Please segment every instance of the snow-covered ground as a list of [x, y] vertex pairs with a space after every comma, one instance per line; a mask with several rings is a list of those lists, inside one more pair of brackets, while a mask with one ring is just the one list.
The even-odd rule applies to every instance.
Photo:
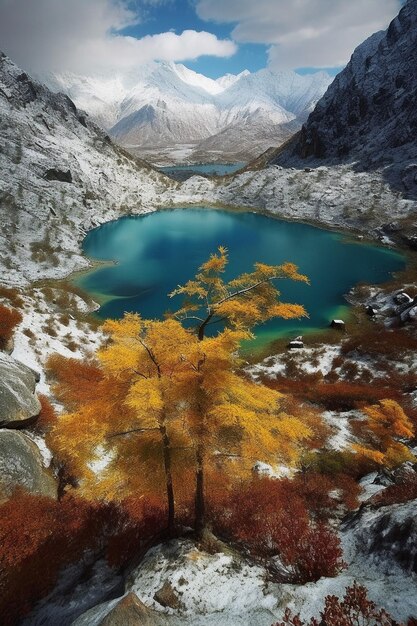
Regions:
[[[381, 521], [385, 520], [385, 534], [388, 535], [414, 519], [416, 500], [408, 503], [374, 510], [368, 509], [356, 513], [340, 532], [347, 568], [335, 578], [322, 578], [316, 582], [300, 585], [270, 583], [263, 568], [246, 562], [236, 555], [220, 553], [210, 554], [198, 549], [193, 542], [185, 540], [171, 542], [150, 550], [138, 568], [131, 574], [126, 586], [126, 593], [133, 591], [145, 605], [168, 617], [167, 624], [175, 625], [179, 624], [199, 626], [268, 626], [282, 617], [287, 606], [304, 619], [319, 615], [327, 595], [343, 596], [346, 588], [355, 581], [368, 587], [370, 599], [391, 613], [394, 618], [403, 622], [416, 613], [415, 593], [416, 575], [398, 563], [395, 545], [391, 553], [389, 544], [378, 551], [374, 545], [379, 539]], [[118, 602], [113, 600], [90, 611], [76, 620], [73, 626], [96, 626]], [[170, 596], [177, 608], [164, 607], [157, 601], [158, 593], [165, 586], [169, 585]], [[409, 538], [410, 550], [415, 554], [415, 521]]]

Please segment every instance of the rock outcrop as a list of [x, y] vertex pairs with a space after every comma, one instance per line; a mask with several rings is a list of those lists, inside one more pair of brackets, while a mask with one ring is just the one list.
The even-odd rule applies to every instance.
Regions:
[[39, 375], [29, 368], [16, 360], [12, 357], [4, 353], [0, 353], [0, 428], [21, 428], [26, 426], [35, 420], [41, 409], [40, 403], [35, 394], [35, 386], [39, 379]]
[[16, 487], [22, 487], [29, 492], [53, 498], [57, 498], [57, 487], [56, 482], [49, 470], [43, 466], [42, 457], [38, 448], [32, 440], [21, 432], [3, 429], [0, 433], [0, 483], [1, 497], [9, 497]]
[[114, 600], [94, 608], [86, 612], [73, 622], [71, 626], [181, 626], [184, 622], [174, 616], [165, 615], [148, 607], [141, 602], [135, 593], [130, 592], [115, 602]]
[[100, 626], [168, 626], [169, 622], [166, 617], [157, 613], [143, 604], [134, 593], [130, 593], [123, 597], [120, 601], [100, 623]]

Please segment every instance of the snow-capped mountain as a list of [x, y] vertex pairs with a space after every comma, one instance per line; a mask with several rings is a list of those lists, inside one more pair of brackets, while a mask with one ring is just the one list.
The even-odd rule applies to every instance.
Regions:
[[[176, 147], [186, 144], [193, 144], [197, 152], [204, 152], [205, 140], [221, 141], [218, 149], [225, 155], [253, 156], [271, 145], [278, 145], [300, 127], [330, 84], [332, 78], [325, 72], [304, 76], [292, 72], [274, 72], [267, 69], [252, 73], [245, 71], [238, 75], [227, 75], [214, 80], [197, 73], [180, 64], [161, 62], [153, 62], [123, 76], [113, 77], [85, 77], [67, 73], [40, 77], [55, 91], [62, 91], [71, 97], [78, 107], [85, 110], [121, 144], [138, 149]], [[244, 126], [244, 141], [238, 141]]]
[[417, 198], [416, 136], [417, 132], [417, 0], [408, 0], [387, 30], [375, 33], [355, 50], [348, 65], [337, 77], [308, 119], [295, 145], [281, 154], [274, 162], [281, 164], [294, 164], [297, 158], [331, 162], [354, 162], [357, 170], [382, 169], [385, 177], [392, 185], [413, 198]]

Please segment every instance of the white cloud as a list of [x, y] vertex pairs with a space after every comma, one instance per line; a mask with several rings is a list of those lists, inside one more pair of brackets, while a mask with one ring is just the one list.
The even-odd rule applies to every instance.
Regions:
[[309, 66], [316, 67], [336, 67], [346, 63], [356, 46], [373, 33], [386, 27], [391, 19], [396, 15], [402, 4], [401, 0], [226, 0], [196, 0], [197, 13], [203, 20], [236, 24], [232, 32], [232, 38], [241, 43], [258, 43], [270, 45], [269, 56], [270, 64], [281, 69]]
[[121, 31], [126, 27], [139, 23], [151, 4], [161, 4], [165, 0], [142, 0], [134, 5], [127, 0], [0, 0], [0, 48], [25, 69], [36, 72], [48, 70], [69, 70], [85, 73], [112, 71], [131, 68], [152, 60], [182, 61], [195, 59], [203, 55], [226, 57], [236, 53], [236, 44], [229, 40], [220, 40], [212, 33], [187, 30], [180, 34], [166, 32], [138, 39], [123, 35]]

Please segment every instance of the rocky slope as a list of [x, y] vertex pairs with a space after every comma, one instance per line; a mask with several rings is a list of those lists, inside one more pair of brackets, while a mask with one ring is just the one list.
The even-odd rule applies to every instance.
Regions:
[[417, 1], [408, 0], [398, 15], [391, 23], [387, 31], [374, 34], [355, 50], [348, 65], [337, 77], [309, 117], [294, 147], [275, 158], [273, 162], [284, 165], [297, 163], [296, 156], [303, 158], [303, 166], [319, 162], [332, 163], [351, 162], [355, 169], [361, 171], [379, 170], [391, 185], [411, 198], [417, 199], [417, 152], [416, 145], [417, 123], [417, 72]]
[[[246, 71], [236, 76], [228, 75], [215, 81], [175, 63], [158, 62], [146, 65], [127, 75], [113, 78], [99, 77], [83, 77], [70, 74], [41, 76], [54, 91], [62, 91], [71, 97], [79, 108], [84, 109], [120, 143], [136, 150], [147, 149], [147, 157], [161, 162], [161, 148], [176, 148], [192, 143], [190, 159], [229, 160], [252, 158], [272, 145], [279, 145], [299, 128], [331, 82], [331, 77], [323, 72], [304, 77], [292, 72], [273, 72], [265, 69], [253, 74]], [[242, 126], [246, 136], [240, 137]]]
[[4, 55], [0, 54], [0, 217], [2, 224], [0, 263], [3, 284], [21, 284], [40, 277], [61, 276], [86, 264], [80, 255], [79, 242], [85, 229], [91, 228], [95, 221], [105, 221], [121, 215], [128, 210], [144, 211], [151, 208], [170, 181], [142, 162], [134, 159], [113, 145], [107, 135], [84, 114], [80, 112], [67, 96], [52, 93], [45, 87], [31, 79]]

